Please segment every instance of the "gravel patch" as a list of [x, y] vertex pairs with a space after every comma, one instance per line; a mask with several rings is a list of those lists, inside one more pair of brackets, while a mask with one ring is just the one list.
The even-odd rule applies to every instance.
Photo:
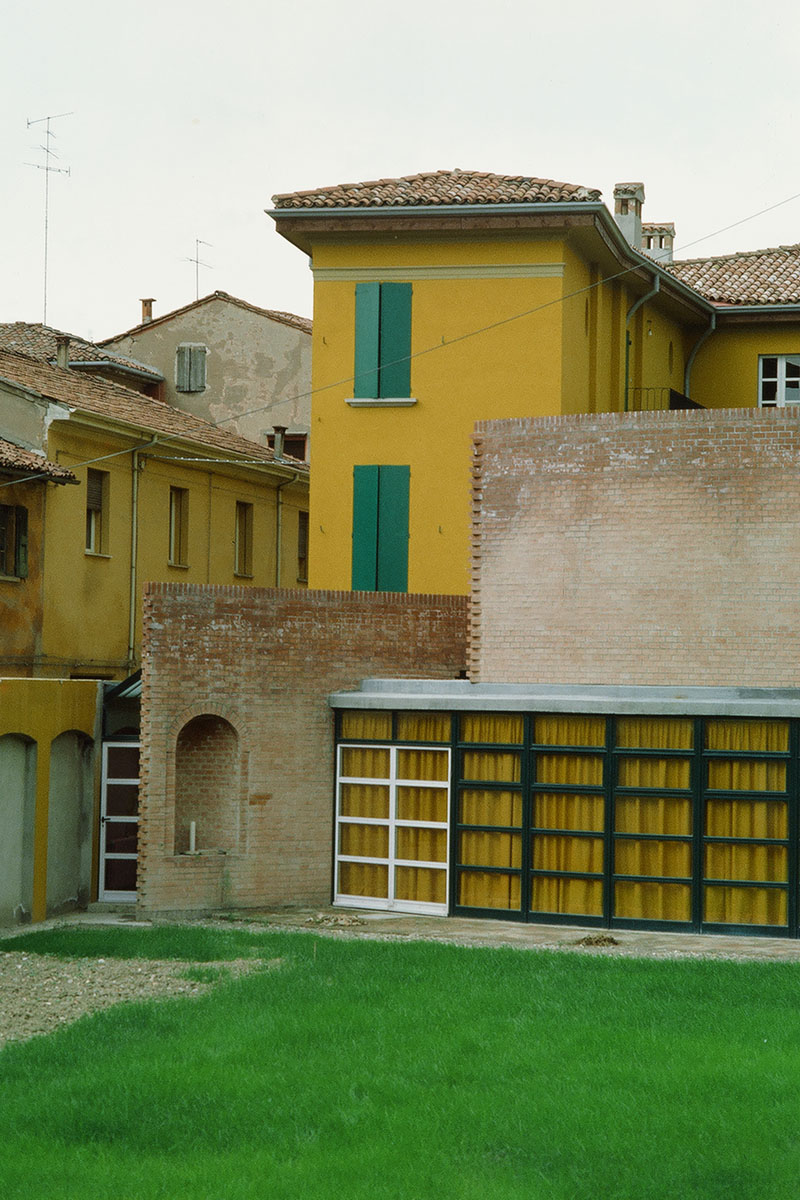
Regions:
[[[28, 953], [0, 951], [0, 1048], [6, 1041], [20, 1041], [51, 1032], [86, 1015], [122, 1002], [181, 996], [199, 996], [221, 981], [242, 976], [260, 969], [275, 969], [282, 960], [243, 959], [216, 963], [189, 963], [184, 961], [101, 958], [62, 959]], [[199, 979], [185, 978], [189, 970], [198, 972]]]

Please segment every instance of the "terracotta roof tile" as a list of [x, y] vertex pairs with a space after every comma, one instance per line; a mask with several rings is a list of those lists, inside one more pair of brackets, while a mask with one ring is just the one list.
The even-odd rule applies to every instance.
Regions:
[[674, 276], [713, 302], [731, 305], [789, 304], [800, 303], [800, 245], [789, 245], [723, 256], [677, 261], [664, 265]]
[[57, 337], [62, 336], [69, 337], [69, 362], [88, 362], [130, 370], [150, 376], [155, 383], [163, 379], [159, 372], [150, 366], [103, 349], [98, 345], [71, 334], [65, 334], [58, 330], [39, 323], [14, 322], [0, 324], [0, 350], [18, 352], [43, 361], [55, 363], [57, 355]]
[[105, 346], [129, 335], [137, 333], [183, 315], [214, 300], [222, 300], [299, 330], [310, 335], [312, 331], [312, 323], [310, 319], [280, 310], [266, 309], [237, 298], [223, 291], [216, 291], [182, 307], [159, 316], [154, 316], [150, 321], [141, 323], [102, 341], [100, 345]]
[[[150, 434], [157, 434], [194, 441], [205, 447], [268, 463], [277, 462], [272, 450], [215, 426], [199, 418], [122, 386], [98, 377], [59, 368], [20, 354], [0, 351], [0, 377], [17, 383], [41, 395], [79, 410], [111, 418], [131, 425]], [[292, 468], [307, 472], [308, 465], [285, 456]]]
[[48, 460], [42, 455], [22, 448], [0, 437], [0, 474], [10, 473], [23, 476], [32, 474], [63, 483], [77, 482], [75, 475], [69, 470]]
[[598, 201], [602, 195], [598, 190], [556, 181], [523, 176], [509, 176], [455, 169], [432, 172], [390, 179], [336, 185], [331, 187], [272, 196], [275, 209], [377, 207], [435, 205], [478, 205], [578, 201]]

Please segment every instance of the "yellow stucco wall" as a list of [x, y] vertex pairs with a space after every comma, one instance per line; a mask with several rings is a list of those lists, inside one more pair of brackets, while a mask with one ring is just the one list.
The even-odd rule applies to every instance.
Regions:
[[766, 355], [800, 354], [800, 321], [769, 325], [761, 323], [733, 325], [716, 330], [699, 350], [692, 370], [691, 385], [691, 397], [705, 407], [718, 408], [753, 407], [759, 404], [758, 387], [759, 357]]
[[[134, 662], [128, 662], [131, 579], [131, 537], [133, 500], [131, 439], [121, 433], [56, 421], [50, 426], [48, 456], [75, 471], [81, 486], [66, 488], [48, 504], [45, 526], [45, 571], [41, 674], [59, 675], [68, 668], [83, 674], [120, 678], [137, 665], [141, 631], [141, 599], [143, 583], [154, 579], [199, 583], [276, 585], [277, 479], [236, 466], [172, 461], [177, 456], [192, 456], [191, 448], [153, 447], [139, 458]], [[108, 520], [101, 554], [86, 552], [86, 484], [88, 467], [78, 465], [125, 447], [126, 453], [91, 464], [108, 474]], [[307, 484], [289, 482], [281, 491], [281, 586], [297, 587], [298, 512], [306, 509]], [[169, 565], [169, 516], [171, 487], [187, 489], [189, 510], [186, 566]], [[253, 505], [253, 568], [250, 576], [236, 575], [234, 543], [237, 500]]]
[[[101, 685], [92, 681], [2, 678], [0, 682], [0, 736], [17, 735], [36, 744], [36, 769], [33, 853], [33, 920], [42, 920], [46, 914], [48, 831], [50, 780], [50, 752], [53, 741], [62, 733], [75, 731], [83, 734], [99, 744], [100, 726]], [[96, 837], [97, 820], [92, 824]]]

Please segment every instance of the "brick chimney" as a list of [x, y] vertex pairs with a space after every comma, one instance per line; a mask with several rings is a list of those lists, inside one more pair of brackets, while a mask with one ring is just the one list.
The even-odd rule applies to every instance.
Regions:
[[673, 251], [675, 235], [675, 223], [667, 222], [662, 224], [650, 223], [642, 224], [642, 235], [641, 248], [642, 252], [657, 261], [669, 263], [673, 261]]
[[629, 244], [639, 251], [642, 246], [642, 209], [645, 197], [644, 183], [640, 182], [625, 182], [614, 185], [614, 214], [615, 220]]
[[153, 318], [153, 305], [155, 301], [155, 298], [142, 298], [141, 301], [142, 308], [141, 323], [146, 324], [151, 322]]
[[61, 334], [56, 335], [56, 363], [59, 368], [68, 369], [69, 363], [69, 355], [70, 339], [69, 335]]

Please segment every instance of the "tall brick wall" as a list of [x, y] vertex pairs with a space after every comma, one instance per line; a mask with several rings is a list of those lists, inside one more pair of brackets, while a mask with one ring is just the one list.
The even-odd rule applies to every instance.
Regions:
[[[227, 905], [245, 906], [328, 902], [331, 890], [333, 794], [333, 718], [325, 700], [330, 692], [354, 686], [366, 676], [456, 678], [465, 667], [467, 603], [464, 597], [279, 590], [158, 583], [147, 586], [144, 599], [141, 820], [138, 894], [143, 911], [189, 911]], [[189, 820], [196, 820], [198, 855], [187, 855]]]
[[473, 585], [469, 659], [471, 680], [485, 682], [770, 686], [800, 686], [800, 412], [758, 409], [614, 414], [479, 423], [476, 427], [473, 506]]

